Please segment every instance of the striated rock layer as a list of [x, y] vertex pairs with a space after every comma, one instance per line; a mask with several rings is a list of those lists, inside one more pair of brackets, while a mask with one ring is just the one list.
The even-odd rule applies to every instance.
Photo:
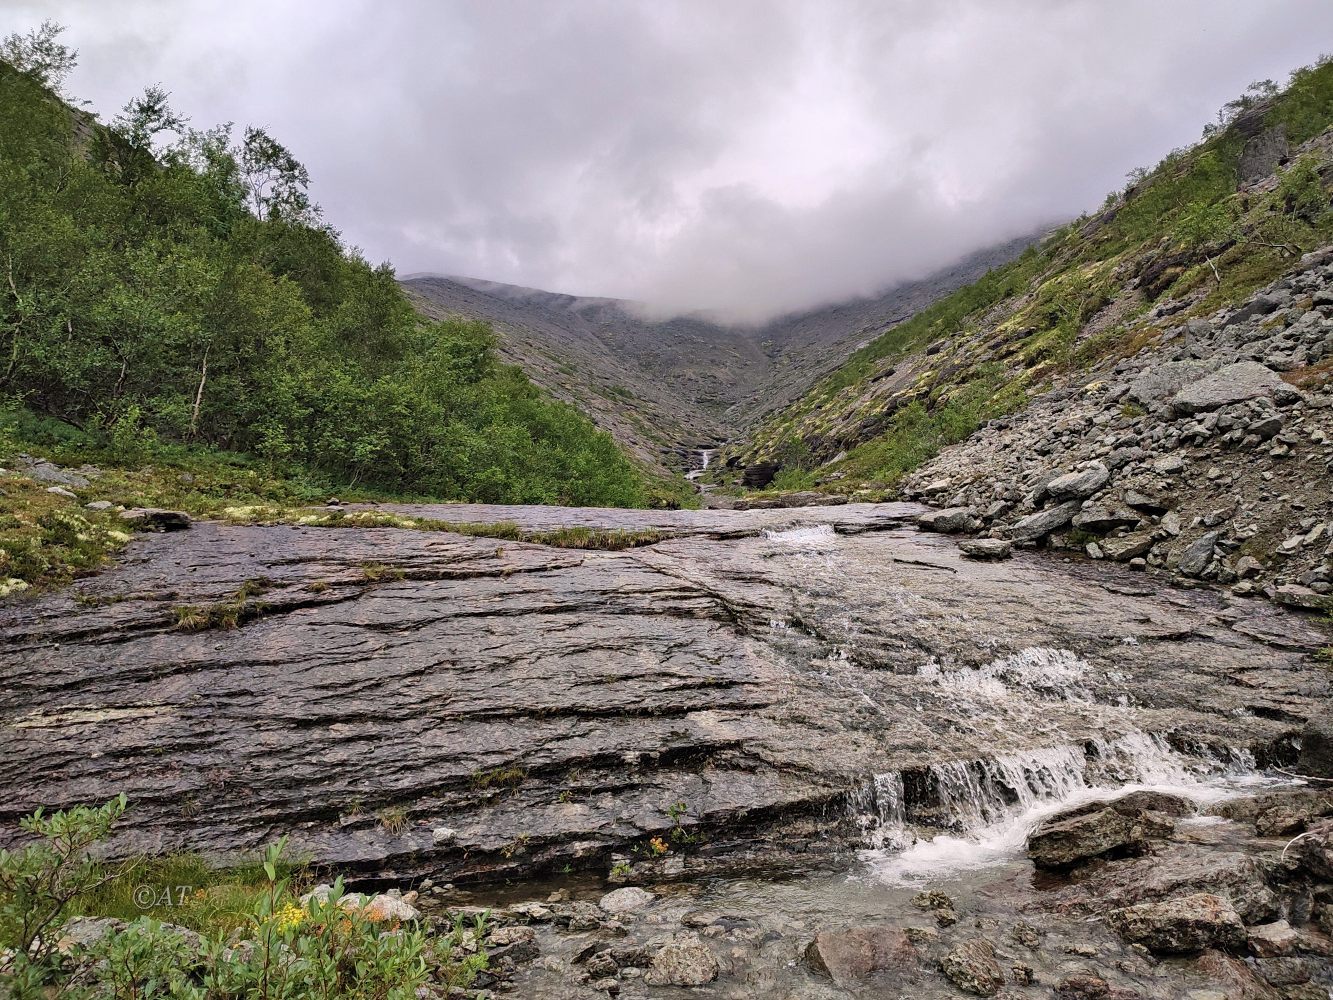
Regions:
[[[607, 865], [611, 856], [683, 827], [693, 838], [684, 873], [760, 866], [795, 858], [824, 863], [861, 840], [851, 804], [878, 773], [905, 777], [908, 814], [926, 824], [932, 813], [930, 769], [1067, 746], [1091, 754], [1109, 742], [1150, 733], [1182, 751], [1266, 762], [1292, 755], [1290, 740], [1329, 692], [1328, 672], [1310, 655], [1325, 640], [1306, 620], [1265, 602], [1174, 590], [1123, 570], [1023, 552], [1000, 564], [964, 559], [953, 539], [905, 526], [919, 507], [855, 504], [794, 510], [645, 512], [451, 506], [410, 510], [448, 521], [513, 521], [525, 526], [656, 527], [676, 537], [629, 551], [585, 551], [420, 530], [204, 524], [135, 541], [118, 567], [68, 590], [0, 608], [0, 714], [5, 750], [0, 766], [0, 826], [31, 810], [129, 794], [133, 805], [117, 849], [247, 851], [287, 833], [312, 858], [386, 876], [431, 872], [458, 879]], [[240, 625], [183, 632], [178, 622]]]

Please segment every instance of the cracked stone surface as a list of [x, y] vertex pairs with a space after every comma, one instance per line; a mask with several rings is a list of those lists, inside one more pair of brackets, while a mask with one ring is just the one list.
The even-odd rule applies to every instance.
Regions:
[[[622, 552], [572, 550], [423, 530], [213, 525], [135, 540], [117, 567], [61, 592], [0, 606], [0, 718], [6, 750], [0, 763], [0, 824], [8, 831], [24, 812], [128, 794], [133, 802], [116, 850], [192, 849], [228, 857], [291, 833], [293, 848], [318, 860], [387, 876], [430, 872], [454, 879], [509, 877], [565, 865], [603, 870], [611, 854], [673, 829], [672, 802], [688, 803], [687, 825], [701, 836], [689, 870], [738, 870], [794, 857], [824, 863], [860, 838], [846, 803], [876, 774], [1148, 732], [1184, 749], [1228, 747], [1273, 760], [1329, 691], [1328, 673], [1311, 654], [1328, 640], [1304, 617], [1266, 603], [1180, 589], [1120, 569], [1026, 552], [1000, 564], [964, 559], [954, 539], [915, 531], [913, 505], [852, 505], [791, 510], [658, 512], [457, 506], [392, 508], [448, 521], [513, 521], [533, 530], [572, 525], [664, 529], [677, 537]], [[989, 664], [1052, 650], [1079, 664], [1077, 682], [1058, 691], [1025, 675], [1009, 684], [971, 683]], [[237, 630], [177, 630], [176, 608], [226, 601], [246, 581], [260, 581]]]

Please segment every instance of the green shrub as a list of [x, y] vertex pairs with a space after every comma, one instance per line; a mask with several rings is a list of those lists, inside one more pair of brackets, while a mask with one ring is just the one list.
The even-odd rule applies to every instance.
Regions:
[[[272, 136], [254, 128], [234, 140], [228, 127], [199, 132], [185, 129], [160, 91], [147, 93], [110, 126], [92, 124], [93, 141], [76, 146], [74, 113], [31, 75], [0, 61], [0, 254], [7, 307], [0, 315], [0, 399], [65, 420], [109, 461], [134, 468], [183, 446], [236, 452], [346, 486], [367, 485], [393, 493], [482, 502], [642, 506], [657, 490], [609, 437], [575, 409], [544, 394], [519, 369], [499, 363], [494, 335], [486, 325], [459, 319], [427, 324], [413, 310], [388, 265], [374, 267], [342, 242], [305, 197], [306, 172]], [[280, 182], [276, 187], [248, 187], [237, 164], [257, 160]]]
[[[20, 825], [38, 840], [17, 851], [0, 851], [0, 992], [12, 1000], [45, 1000], [57, 996], [71, 1000], [212, 1000], [415, 1000], [419, 988], [432, 981], [445, 989], [469, 986], [488, 963], [486, 953], [477, 946], [485, 931], [483, 916], [467, 927], [460, 920], [443, 933], [428, 935], [425, 929], [384, 922], [357, 901], [347, 899], [340, 878], [326, 895], [312, 893], [303, 905], [296, 898], [281, 860], [285, 839], [269, 848], [260, 867], [261, 877], [242, 913], [219, 925], [202, 925], [202, 935], [145, 915], [88, 943], [62, 943], [61, 931], [76, 905], [124, 901], [107, 893], [108, 885], [145, 872], [145, 862], [109, 866], [92, 859], [91, 851], [126, 809], [123, 795], [99, 808], [81, 806], [46, 817], [40, 810]], [[168, 869], [183, 878], [180, 861]]]

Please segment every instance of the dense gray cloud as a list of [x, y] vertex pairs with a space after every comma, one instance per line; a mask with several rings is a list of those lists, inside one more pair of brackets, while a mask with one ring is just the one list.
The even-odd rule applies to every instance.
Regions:
[[267, 125], [308, 164], [327, 217], [374, 260], [389, 259], [400, 269], [470, 275], [570, 292], [638, 298], [664, 311], [711, 308], [747, 320], [878, 290], [945, 265], [971, 250], [1089, 210], [1132, 169], [1194, 139], [1219, 106], [1256, 78], [1276, 78], [1318, 56], [1321, 40], [1333, 39], [1333, 5], [1326, 0], [740, 0], [363, 0], [8, 0], [0, 12], [0, 32], [29, 27], [47, 15], [65, 23], [82, 60], [69, 88], [107, 118], [147, 83], [162, 82], [197, 126], [226, 120]]

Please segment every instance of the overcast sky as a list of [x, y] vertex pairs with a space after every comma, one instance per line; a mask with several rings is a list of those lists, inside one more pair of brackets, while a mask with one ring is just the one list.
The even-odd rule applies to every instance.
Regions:
[[575, 293], [633, 297], [669, 310], [713, 308], [747, 320], [878, 290], [928, 273], [974, 249], [1092, 209], [1133, 168], [1194, 140], [1219, 106], [1257, 78], [1278, 80], [1333, 45], [1333, 2], [1324, 0], [432, 0], [2, 0], [0, 33], [31, 27], [47, 16], [64, 23], [82, 61], [68, 88], [107, 120], [146, 84], [161, 82], [197, 128], [225, 120], [266, 125], [306, 163], [327, 218], [373, 261], [390, 259], [399, 270], [462, 274]]

